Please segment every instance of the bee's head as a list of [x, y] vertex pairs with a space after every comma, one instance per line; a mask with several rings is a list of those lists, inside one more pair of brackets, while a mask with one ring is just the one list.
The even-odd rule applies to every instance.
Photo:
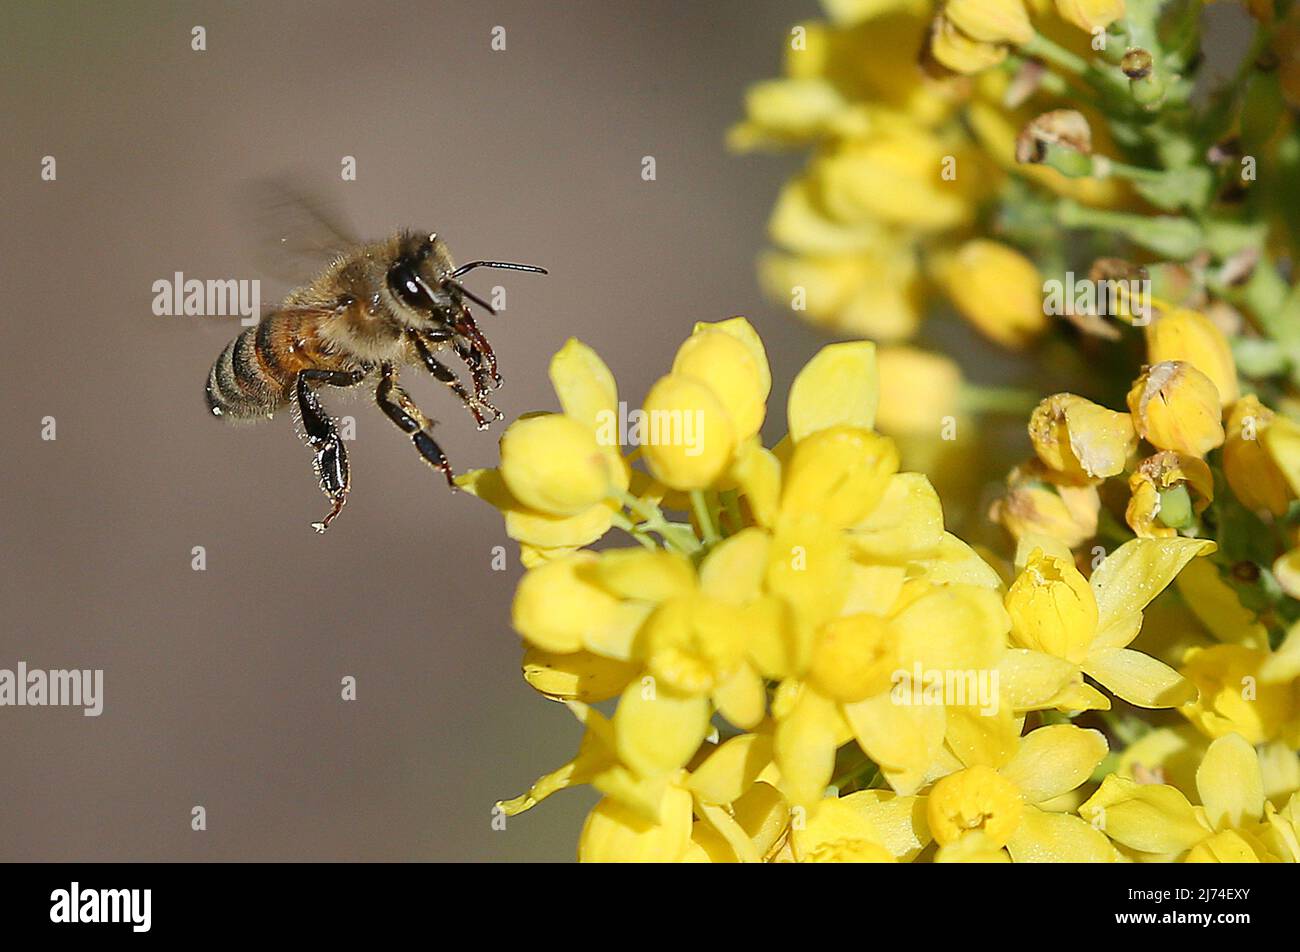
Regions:
[[397, 240], [397, 252], [386, 273], [386, 287], [393, 300], [397, 317], [409, 326], [426, 329], [432, 324], [446, 324], [454, 321], [456, 312], [463, 307], [452, 273], [454, 268], [446, 245], [434, 233], [412, 232], [400, 235]]

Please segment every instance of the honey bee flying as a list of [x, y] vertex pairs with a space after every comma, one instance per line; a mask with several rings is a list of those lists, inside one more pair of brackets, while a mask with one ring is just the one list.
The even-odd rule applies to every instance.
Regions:
[[[373, 386], [376, 402], [385, 415], [410, 438], [422, 458], [454, 485], [452, 467], [430, 432], [433, 425], [398, 382], [398, 369], [406, 365], [421, 366], [455, 393], [482, 429], [502, 416], [490, 401], [490, 390], [501, 386], [494, 352], [472, 317], [467, 302], [474, 302], [493, 314], [493, 308], [466, 288], [459, 277], [478, 267], [546, 273], [541, 267], [496, 261], [475, 261], [455, 268], [445, 243], [432, 233], [403, 231], [381, 241], [356, 245], [340, 253], [314, 281], [290, 293], [280, 306], [231, 341], [212, 365], [205, 388], [210, 413], [227, 421], [265, 418], [289, 405], [314, 455], [313, 464], [321, 489], [330, 502], [329, 513], [312, 527], [323, 533], [343, 508], [351, 482], [347, 453], [335, 422], [323, 408], [317, 392], [325, 387]], [[440, 357], [450, 351], [466, 365], [474, 388], [470, 392]]]

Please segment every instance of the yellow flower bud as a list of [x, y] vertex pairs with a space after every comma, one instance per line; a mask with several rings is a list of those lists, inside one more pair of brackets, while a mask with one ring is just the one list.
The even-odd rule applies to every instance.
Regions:
[[986, 765], [977, 765], [943, 777], [934, 786], [927, 801], [927, 816], [929, 828], [936, 841], [943, 847], [968, 835], [981, 835], [993, 850], [1004, 846], [1019, 825], [1024, 806], [1020, 792], [1015, 784]]
[[1028, 42], [1035, 34], [1022, 0], [948, 0], [944, 7], [944, 14], [956, 27], [973, 40], [990, 43], [1002, 43], [1021, 44]]
[[1300, 548], [1293, 548], [1276, 559], [1273, 564], [1272, 570], [1280, 586], [1285, 593], [1293, 598], [1300, 599]]
[[[1131, 496], [1126, 512], [1126, 520], [1137, 536], [1144, 538], [1170, 537], [1208, 507], [1213, 498], [1213, 477], [1207, 464], [1201, 459], [1169, 451], [1164, 451], [1144, 460], [1129, 478]], [[1175, 494], [1180, 487], [1186, 495]]]
[[1005, 46], [974, 40], [964, 33], [945, 16], [941, 15], [934, 19], [930, 41], [930, 50], [935, 59], [943, 66], [958, 73], [975, 74], [997, 65], [1006, 58], [1007, 50]]
[[554, 561], [544, 563], [528, 571], [519, 582], [512, 609], [512, 621], [516, 630], [531, 644], [549, 652], [570, 653], [583, 649], [590, 636], [615, 623], [619, 612], [619, 602], [607, 592], [584, 576], [583, 569], [595, 564], [597, 557], [594, 553], [583, 552]]
[[1041, 549], [1035, 549], [1024, 569], [1008, 591], [1006, 598], [1006, 608], [1012, 619], [1012, 637], [1022, 647], [1044, 652], [1078, 664], [1087, 658], [1089, 648], [1096, 634], [1099, 613], [1096, 598], [1088, 582], [1071, 562], [1059, 557], [1045, 555]]
[[1134, 384], [1127, 399], [1139, 435], [1160, 449], [1170, 450], [1192, 456], [1201, 457], [1224, 442], [1225, 436], [1221, 421], [1221, 406], [1218, 389], [1211, 379], [1188, 363], [1180, 361], [1166, 361], [1147, 368]]
[[1238, 398], [1239, 392], [1236, 368], [1226, 337], [1214, 322], [1199, 312], [1180, 308], [1163, 316], [1147, 326], [1146, 335], [1149, 363], [1154, 365], [1166, 361], [1182, 361], [1190, 364], [1210, 378], [1216, 385], [1222, 405], [1229, 408]]
[[903, 345], [884, 346], [877, 350], [880, 399], [876, 422], [880, 431], [893, 435], [912, 435], [936, 437], [941, 434], [944, 417], [957, 415], [962, 376], [960, 368], [949, 357]]
[[1300, 495], [1300, 424], [1286, 417], [1276, 416], [1265, 432], [1263, 441], [1269, 456], [1282, 474], [1294, 495]]
[[649, 822], [638, 812], [609, 797], [603, 798], [588, 816], [580, 835], [578, 851], [580, 862], [677, 862], [689, 848], [693, 816], [691, 795], [685, 789], [669, 786], [663, 795], [659, 824]]
[[1022, 347], [1048, 326], [1042, 298], [1042, 280], [1035, 266], [1028, 258], [1006, 245], [986, 239], [974, 239], [965, 243], [955, 254], [939, 260], [935, 266], [936, 277], [959, 311], [989, 338], [1006, 347]]
[[974, 211], [966, 193], [930, 171], [940, 167], [945, 156], [951, 154], [952, 145], [917, 124], [899, 125], [877, 131], [868, 138], [842, 142], [819, 158], [814, 166], [822, 206], [831, 219], [844, 224], [888, 224], [933, 231], [948, 229], [968, 222]]
[[785, 475], [781, 506], [782, 519], [812, 514], [834, 527], [843, 528], [857, 522], [872, 512], [884, 494], [890, 478], [898, 470], [898, 455], [892, 440], [863, 429], [849, 426], [836, 426], [813, 433], [797, 444]]
[[705, 325], [689, 336], [679, 349], [672, 367], [672, 374], [693, 379], [709, 388], [726, 410], [732, 422], [737, 442], [743, 441], [758, 432], [765, 416], [767, 391], [764, 381], [764, 373], [751, 349], [735, 336]]
[[1003, 497], [993, 503], [989, 514], [991, 519], [1001, 524], [1017, 540], [1027, 534], [1044, 535], [1058, 540], [1069, 548], [1074, 548], [1096, 535], [1101, 500], [1094, 485], [1067, 485], [1056, 482], [1039, 459], [1029, 464], [1016, 468], [1007, 479], [1008, 487]]
[[835, 700], [850, 703], [881, 693], [890, 687], [892, 674], [898, 667], [899, 634], [885, 617], [869, 614], [856, 614], [833, 619], [822, 627], [814, 648], [809, 679], [818, 690]]
[[1136, 448], [1137, 438], [1130, 415], [1109, 410], [1081, 397], [1066, 393], [1051, 396], [1042, 401], [1031, 416], [1028, 427], [1030, 439], [1039, 458], [1052, 469], [1080, 480], [1100, 480], [1122, 473], [1128, 458]]
[[644, 403], [643, 410], [654, 432], [643, 447], [644, 457], [654, 476], [668, 487], [684, 491], [709, 487], [722, 475], [730, 463], [736, 444], [735, 429], [726, 409], [709, 387], [692, 378], [671, 374], [662, 378], [653, 386]]
[[1267, 450], [1263, 436], [1273, 423], [1274, 413], [1251, 394], [1242, 397], [1234, 404], [1228, 420], [1227, 434], [1223, 454], [1223, 467], [1229, 485], [1241, 503], [1251, 510], [1266, 510], [1279, 516], [1286, 512], [1292, 495], [1285, 477]]
[[1126, 9], [1125, 0], [1056, 0], [1056, 8], [1059, 15], [1064, 19], [1079, 28], [1090, 33], [1099, 28], [1104, 28], [1125, 15]]
[[612, 465], [607, 450], [599, 445], [592, 431], [573, 419], [561, 414], [544, 414], [519, 419], [508, 428], [500, 443], [501, 474], [511, 494], [527, 506], [540, 512], [564, 516], [578, 515], [605, 499], [615, 484], [618, 468]]

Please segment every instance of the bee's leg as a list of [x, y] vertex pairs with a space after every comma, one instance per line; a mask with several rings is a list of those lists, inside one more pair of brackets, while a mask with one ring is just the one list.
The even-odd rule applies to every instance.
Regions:
[[[458, 352], [475, 371], [476, 384], [482, 389], [487, 389], [486, 375], [490, 373], [494, 388], [501, 388], [502, 379], [498, 371], [497, 360], [491, 346], [466, 309], [455, 324], [455, 330], [467, 341], [464, 350], [458, 347]], [[483, 379], [480, 383], [480, 374]]]
[[331, 502], [331, 509], [322, 521], [311, 524], [318, 533], [325, 532], [343, 508], [350, 485], [350, 470], [345, 447], [334, 421], [324, 410], [311, 386], [312, 381], [340, 387], [357, 385], [366, 375], [360, 371], [353, 372], [307, 369], [297, 375], [295, 389], [300, 418], [309, 443], [315, 452], [313, 464], [322, 491]]
[[411, 338], [418, 354], [425, 367], [435, 378], [448, 386], [461, 400], [472, 414], [480, 430], [487, 428], [492, 421], [484, 417], [483, 409], [491, 411], [497, 420], [502, 418], [501, 412], [489, 402], [481, 397], [471, 396], [462, 384], [456, 374], [436, 357], [427, 340], [418, 334], [412, 334]]
[[385, 363], [381, 369], [381, 379], [376, 391], [376, 399], [379, 406], [392, 422], [411, 437], [413, 443], [425, 461], [442, 473], [452, 490], [456, 490], [453, 473], [449, 461], [429, 432], [433, 425], [401, 386], [397, 384], [396, 373], [391, 364]]

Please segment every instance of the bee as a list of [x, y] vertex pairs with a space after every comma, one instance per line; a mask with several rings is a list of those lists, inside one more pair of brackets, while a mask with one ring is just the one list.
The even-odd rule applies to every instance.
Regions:
[[[385, 240], [348, 246], [310, 283], [291, 292], [280, 306], [234, 338], [221, 353], [208, 374], [205, 392], [209, 413], [223, 420], [243, 421], [267, 418], [288, 405], [313, 455], [313, 467], [321, 490], [330, 502], [329, 512], [312, 527], [323, 534], [342, 510], [351, 484], [348, 456], [334, 419], [323, 408], [319, 392], [326, 388], [373, 387], [374, 398], [386, 417], [410, 438], [419, 455], [455, 488], [452, 466], [431, 433], [433, 424], [397, 381], [400, 367], [420, 366], [455, 393], [482, 431], [502, 415], [491, 402], [491, 391], [501, 386], [496, 357], [470, 312], [469, 301], [494, 314], [495, 310], [463, 285], [459, 278], [478, 267], [547, 274], [544, 268], [511, 262], [478, 260], [456, 267], [445, 243], [433, 232], [400, 231]], [[469, 390], [443, 359], [450, 353], [465, 364], [473, 388]]]

